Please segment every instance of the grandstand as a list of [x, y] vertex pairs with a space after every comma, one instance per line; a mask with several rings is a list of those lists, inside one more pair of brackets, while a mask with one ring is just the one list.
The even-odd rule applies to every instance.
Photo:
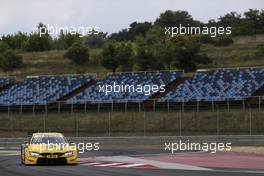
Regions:
[[174, 89], [169, 92], [163, 97], [158, 101], [165, 101], [169, 100], [171, 102], [181, 102], [204, 101], [211, 101], [242, 100], [251, 96], [259, 89], [264, 85], [264, 68], [246, 68], [244, 69], [221, 69], [213, 71], [205, 72], [199, 72], [195, 73], [193, 77], [185, 81]]
[[68, 104], [74, 103], [74, 104], [87, 102], [92, 103], [108, 103], [106, 102], [123, 103], [127, 102], [130, 103], [136, 103], [140, 102], [141, 103], [149, 98], [153, 93], [151, 92], [148, 96], [144, 93], [130, 92], [114, 92], [107, 95], [103, 92], [99, 92], [99, 86], [106, 85], [112, 85], [114, 82], [119, 85], [131, 85], [135, 87], [140, 84], [143, 88], [146, 85], [166, 85], [174, 81], [183, 74], [182, 72], [174, 71], [171, 72], [167, 71], [165, 72], [150, 72], [144, 73], [140, 72], [136, 73], [126, 73], [116, 74], [110, 75], [103, 79], [98, 81], [96, 84], [89, 87], [85, 90], [67, 101]]
[[15, 83], [15, 77], [6, 77], [4, 78], [0, 78], [0, 89], [1, 91], [4, 90], [4, 89], [9, 87]]
[[[0, 105], [1, 109], [8, 107], [27, 107], [40, 106], [42, 109], [48, 107], [56, 110], [62, 107], [71, 110], [75, 107], [80, 108], [100, 108], [104, 105], [113, 108], [114, 105], [120, 105], [127, 108], [127, 105], [133, 105], [133, 107], [143, 108], [164, 107], [164, 104], [169, 103], [173, 104], [204, 102], [223, 102], [227, 101], [242, 102], [246, 101], [251, 97], [258, 96], [262, 101], [264, 82], [264, 68], [242, 68], [238, 69], [220, 69], [208, 71], [201, 71], [197, 72], [191, 77], [185, 77], [183, 71], [167, 71], [145, 72], [118, 73], [112, 74], [97, 80], [95, 76], [91, 74], [83, 75], [46, 76], [29, 77], [21, 82], [16, 82], [14, 77], [0, 79], [0, 87], [6, 87], [0, 91]], [[111, 85], [114, 83], [121, 85], [159, 85], [165, 85], [166, 92], [162, 93], [159, 91], [155, 93], [151, 91], [149, 94], [133, 92], [112, 92], [108, 94], [99, 91], [99, 87], [103, 85]]]
[[26, 79], [20, 83], [16, 84], [12, 86], [8, 89], [0, 93], [0, 106], [7, 106], [30, 105], [44, 105], [50, 103], [55, 102], [64, 96], [81, 87], [88, 83], [95, 78], [89, 75], [79, 75], [77, 76], [47, 76], [31, 77]]

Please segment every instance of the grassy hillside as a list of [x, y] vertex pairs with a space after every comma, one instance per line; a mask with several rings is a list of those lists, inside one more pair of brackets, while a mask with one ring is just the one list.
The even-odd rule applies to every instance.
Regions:
[[206, 67], [216, 68], [229, 67], [243, 67], [260, 66], [264, 66], [264, 53], [260, 53], [259, 48], [260, 43], [248, 43], [246, 44], [235, 44], [225, 47], [217, 47], [210, 45], [205, 45], [202, 47], [202, 51], [206, 53], [211, 57], [213, 58], [213, 63]]
[[[0, 72], [0, 76], [14, 75], [21, 79], [28, 75], [41, 75], [72, 74], [90, 72], [95, 73], [93, 72], [99, 73], [99, 76], [103, 76], [107, 71], [99, 63], [101, 49], [91, 49], [90, 52], [90, 62], [80, 68], [76, 67], [71, 61], [63, 57], [65, 52], [66, 51], [60, 50], [55, 50], [43, 52], [22, 53], [25, 66], [22, 68], [13, 72]], [[207, 53], [212, 59], [213, 57], [213, 62], [209, 65], [200, 65], [199, 68], [211, 68], [234, 67], [241, 67], [260, 66], [264, 66], [264, 54], [259, 52], [259, 45], [264, 43], [256, 42], [251, 42], [249, 43], [235, 44], [225, 47], [218, 47], [211, 45], [202, 45], [202, 52]]]
[[79, 68], [72, 63], [69, 59], [64, 58], [64, 55], [65, 51], [61, 50], [54, 50], [50, 51], [40, 52], [20, 53], [23, 57], [24, 66], [20, 69], [12, 72], [0, 72], [0, 75], [3, 76], [12, 75], [17, 76], [18, 79], [22, 79], [27, 76], [30, 75], [51, 75], [70, 74], [74, 74], [90, 72], [98, 72], [103, 73], [107, 72], [98, 62], [98, 53], [100, 53], [100, 49], [95, 49], [90, 51], [90, 62], [85, 65], [84, 66], [83, 64], [81, 68]]

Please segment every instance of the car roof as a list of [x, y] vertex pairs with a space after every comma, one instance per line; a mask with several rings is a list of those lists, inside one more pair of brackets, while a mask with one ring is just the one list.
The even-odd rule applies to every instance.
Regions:
[[48, 136], [52, 136], [63, 137], [63, 134], [62, 133], [52, 132], [36, 132], [38, 133], [33, 133], [32, 136], [36, 137], [39, 136], [43, 136], [41, 137]]

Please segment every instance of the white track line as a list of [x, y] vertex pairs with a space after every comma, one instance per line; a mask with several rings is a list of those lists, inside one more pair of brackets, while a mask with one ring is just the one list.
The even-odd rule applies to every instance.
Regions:
[[108, 156], [106, 157], [99, 157], [95, 158], [99, 161], [110, 162], [117, 162], [132, 163], [136, 163], [143, 164], [148, 163], [148, 164], [158, 168], [165, 169], [170, 169], [187, 170], [191, 170], [204, 171], [208, 171], [212, 169], [206, 168], [205, 168], [197, 166], [188, 165], [175, 163], [171, 163], [158, 161], [144, 159], [131, 157], [127, 156]]
[[103, 167], [121, 167], [126, 168], [137, 167], [141, 167], [148, 166], [148, 164], [138, 163], [122, 163], [118, 162], [110, 163], [105, 163], [94, 162], [90, 163], [84, 163], [80, 165], [90, 166]]
[[110, 167], [116, 167], [116, 166], [124, 164], [125, 163], [109, 163], [107, 164], [102, 164], [96, 165], [94, 166], [107, 167], [107, 166]]
[[148, 164], [128, 164], [124, 165], [116, 166], [117, 167], [126, 167], [124, 168], [135, 167], [145, 166]]
[[84, 163], [80, 165], [84, 165], [89, 166], [92, 165], [97, 165], [102, 163], [94, 162], [92, 163]]

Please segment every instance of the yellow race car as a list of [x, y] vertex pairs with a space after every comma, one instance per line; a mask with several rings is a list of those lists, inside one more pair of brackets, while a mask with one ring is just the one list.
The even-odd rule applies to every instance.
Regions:
[[28, 165], [45, 164], [77, 164], [77, 151], [76, 146], [72, 146], [63, 135], [64, 134], [58, 133], [33, 133], [31, 138], [29, 142], [25, 142], [25, 143], [21, 145], [21, 160], [22, 164]]

